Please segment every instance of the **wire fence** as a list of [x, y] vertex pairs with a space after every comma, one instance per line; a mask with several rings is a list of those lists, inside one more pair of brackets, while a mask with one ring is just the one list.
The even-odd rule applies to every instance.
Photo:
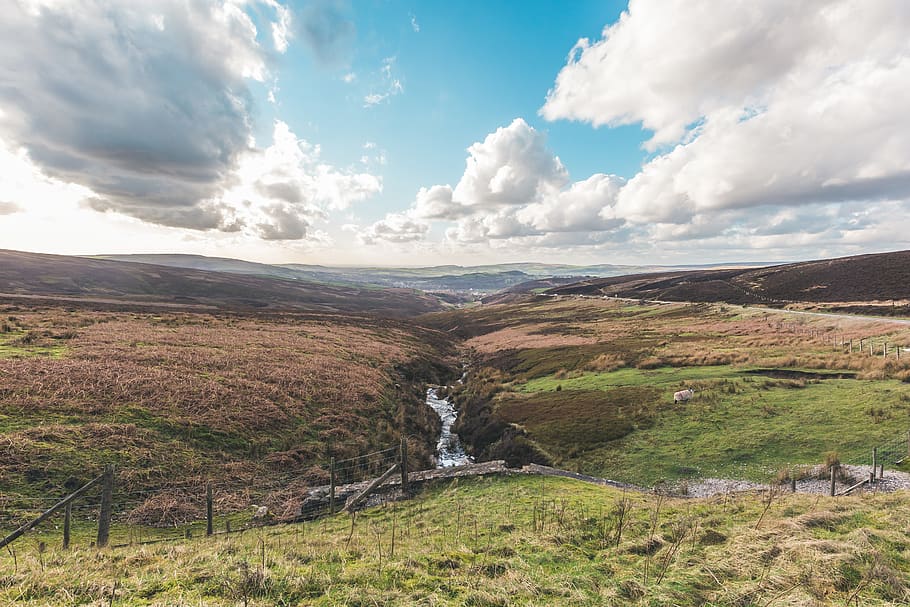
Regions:
[[[406, 457], [406, 448], [396, 446], [349, 458], [311, 464], [265, 482], [253, 479], [212, 483], [203, 478], [167, 483], [157, 487], [132, 487], [130, 471], [123, 470], [113, 476], [107, 546], [114, 547], [187, 539], [213, 534], [239, 532], [264, 524], [314, 518], [341, 510], [345, 500]], [[92, 546], [97, 542], [103, 502], [103, 488], [100, 483], [83, 492], [67, 506], [68, 514], [62, 507], [14, 540], [0, 552], [0, 560], [17, 560], [17, 553], [39, 553], [53, 545]], [[61, 491], [58, 495], [34, 495], [0, 494], [0, 541], [32, 522], [66, 498], [67, 494]]]
[[896, 466], [904, 463], [910, 455], [910, 432], [902, 432], [891, 439], [875, 447], [874, 452], [874, 457], [877, 464], [883, 464], [887, 466]]

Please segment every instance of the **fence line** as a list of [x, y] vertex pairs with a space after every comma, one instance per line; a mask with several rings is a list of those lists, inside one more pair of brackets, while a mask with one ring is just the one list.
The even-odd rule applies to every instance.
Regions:
[[[31, 532], [41, 535], [38, 545], [46, 545], [59, 528], [59, 519], [55, 518], [65, 507], [62, 544], [67, 549], [71, 544], [71, 528], [76, 528], [79, 541], [86, 542], [94, 535], [92, 545], [117, 547], [183, 539], [198, 535], [211, 535], [238, 532], [276, 520], [286, 521], [312, 518], [338, 512], [345, 503], [336, 504], [335, 486], [356, 484], [374, 479], [393, 466], [401, 470], [406, 489], [407, 454], [406, 441], [402, 440], [400, 445], [341, 460], [316, 463], [331, 481], [328, 499], [323, 503], [311, 501], [306, 509], [299, 505], [306, 500], [300, 475], [289, 474], [285, 479], [262, 484], [216, 483], [203, 479], [165, 485], [158, 488], [131, 489], [122, 487], [111, 465], [105, 466], [105, 472], [63, 499], [43, 496], [0, 496], [0, 503], [7, 512], [0, 514], [0, 549]], [[36, 517], [23, 514], [7, 514], [13, 508], [41, 514]], [[300, 470], [313, 468], [311, 464], [300, 465]], [[255, 505], [257, 512], [250, 517], [250, 509]], [[90, 534], [91, 527], [96, 527], [97, 534]], [[3, 529], [14, 529], [7, 535]]]
[[832, 348], [851, 353], [863, 354], [867, 352], [869, 356], [881, 356], [885, 358], [892, 356], [900, 361], [902, 356], [910, 361], [910, 349], [906, 346], [897, 344], [886, 337], [875, 336], [869, 337], [849, 337], [843, 332], [838, 332], [835, 328], [819, 329], [801, 323], [778, 321], [774, 325], [778, 331], [784, 330], [795, 333], [806, 335], [814, 339], [819, 339], [825, 344], [831, 343]]

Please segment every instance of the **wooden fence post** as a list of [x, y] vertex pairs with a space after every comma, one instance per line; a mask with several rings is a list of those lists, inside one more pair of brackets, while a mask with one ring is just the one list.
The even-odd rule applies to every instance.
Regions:
[[395, 463], [381, 476], [371, 482], [371, 484], [359, 494], [348, 500], [342, 511], [353, 512], [357, 505], [358, 505], [368, 497], [383, 484], [397, 471], [399, 464]]
[[407, 494], [408, 490], [408, 462], [407, 443], [406, 439], [402, 436], [400, 444], [401, 487], [402, 493]]
[[832, 465], [830, 468], [830, 496], [835, 496], [836, 473], [837, 469], [837, 465]]
[[10, 534], [0, 540], [0, 549], [14, 541], [26, 532], [50, 517], [54, 513], [68, 504], [91, 488], [102, 480], [102, 475], [93, 479], [71, 494], [44, 512], [35, 519], [21, 526]]
[[877, 447], [874, 447], [872, 453], [872, 481], [874, 482], [876, 479], [877, 457]]
[[105, 467], [102, 480], [102, 492], [100, 509], [96, 542], [96, 547], [101, 548], [107, 546], [109, 540], [109, 536], [112, 508], [112, 499], [114, 487], [114, 468], [112, 464], [107, 464]]
[[335, 515], [335, 499], [336, 477], [336, 464], [335, 457], [332, 457], [330, 464], [330, 492], [329, 496], [330, 502], [330, 515]]
[[64, 518], [63, 541], [63, 549], [65, 550], [69, 548], [70, 544], [71, 527], [72, 509], [72, 502], [66, 504]]
[[211, 481], [208, 481], [206, 485], [206, 518], [207, 520], [206, 535], [209, 536], [213, 535], [213, 489]]

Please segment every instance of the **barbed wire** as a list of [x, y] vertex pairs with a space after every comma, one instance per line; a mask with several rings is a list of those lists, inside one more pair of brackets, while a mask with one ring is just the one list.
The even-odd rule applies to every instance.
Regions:
[[[176, 540], [199, 534], [199, 527], [206, 524], [205, 513], [210, 485], [213, 493], [213, 503], [220, 506], [214, 519], [222, 532], [247, 530], [251, 523], [249, 509], [253, 504], [267, 503], [279, 509], [282, 520], [315, 518], [330, 512], [329, 503], [305, 503], [303, 487], [328, 484], [333, 469], [337, 486], [366, 481], [379, 475], [400, 459], [399, 445], [339, 460], [301, 463], [298, 469], [310, 471], [307, 476], [290, 472], [277, 478], [273, 476], [266, 482], [251, 478], [213, 482], [201, 475], [176, 481], [157, 477], [155, 486], [136, 487], [137, 478], [122, 470], [115, 472], [115, 485], [111, 508], [112, 526], [108, 545], [119, 546]], [[60, 487], [56, 496], [14, 495], [0, 495], [0, 537], [4, 537], [60, 501], [70, 492]], [[96, 525], [100, 516], [101, 486], [88, 491], [69, 506], [74, 527], [80, 528], [80, 541], [86, 541], [86, 525]], [[42, 542], [48, 533], [55, 534], [63, 527], [64, 513], [62, 509], [40, 525], [26, 533], [23, 537]], [[178, 500], [181, 510], [172, 520], [157, 514], [158, 510], [171, 508], [168, 500]], [[155, 503], [157, 496], [165, 501], [161, 504]], [[311, 471], [321, 470], [325, 477]], [[299, 506], [292, 506], [295, 499], [299, 500]], [[143, 508], [152, 508], [139, 515]]]

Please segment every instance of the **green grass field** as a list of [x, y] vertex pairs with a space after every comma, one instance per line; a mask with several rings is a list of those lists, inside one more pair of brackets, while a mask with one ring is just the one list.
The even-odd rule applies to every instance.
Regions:
[[[46, 336], [41, 336], [31, 332], [11, 330], [0, 332], [0, 358], [18, 358], [34, 356], [48, 356], [58, 358], [65, 354], [66, 348], [60, 340], [67, 338], [55, 335], [51, 340]], [[9, 329], [9, 324], [3, 326]]]
[[[774, 477], [781, 468], [823, 462], [827, 453], [835, 452], [843, 463], [869, 463], [871, 448], [894, 438], [910, 428], [910, 384], [894, 380], [820, 379], [776, 379], [752, 373], [755, 369], [725, 366], [646, 369], [626, 369], [603, 373], [584, 373], [572, 378], [541, 377], [520, 385], [517, 390], [532, 401], [569, 402], [575, 394], [588, 422], [561, 437], [552, 435], [539, 415], [523, 417], [512, 409], [521, 409], [522, 400], [503, 396], [500, 403], [510, 403], [507, 415], [525, 425], [549, 453], [569, 455], [556, 460], [581, 471], [648, 485], [664, 480], [691, 477], [745, 478], [764, 482]], [[650, 390], [652, 400], [640, 399], [616, 415], [612, 404], [628, 401], [627, 392], [632, 389]], [[691, 386], [697, 390], [691, 402], [674, 404], [673, 391]], [[635, 423], [618, 437], [609, 430], [621, 426], [623, 419]], [[818, 375], [836, 374], [822, 369]]]
[[360, 605], [720, 605], [903, 605], [909, 599], [910, 551], [906, 530], [910, 524], [910, 510], [905, 495], [870, 495], [836, 499], [811, 496], [736, 494], [705, 500], [666, 499], [652, 494], [635, 494], [565, 479], [520, 476], [452, 481], [428, 489], [415, 500], [389, 504], [360, 513], [353, 522], [345, 514], [309, 523], [253, 529], [234, 534], [96, 551], [81, 538], [66, 552], [45, 533], [43, 549], [32, 536], [15, 545], [15, 553], [0, 553], [0, 603], [21, 605], [237, 606]]
[[[893, 343], [910, 343], [907, 328], [880, 322], [779, 315], [731, 306], [630, 304], [626, 302], [545, 299], [438, 316], [440, 326], [470, 336], [465, 345], [473, 348], [474, 372], [461, 397], [468, 442], [474, 441], [475, 451], [503, 456], [509, 445], [490, 441], [508, 425], [521, 434], [521, 452], [566, 468], [646, 486], [693, 477], [718, 477], [768, 481], [787, 468], [819, 464], [836, 455], [843, 463], [869, 464], [873, 447], [905, 437], [910, 426], [910, 359], [895, 357]], [[892, 343], [889, 358], [851, 351], [841, 344], [871, 338]], [[697, 391], [690, 403], [673, 403], [673, 392], [690, 387]]]

